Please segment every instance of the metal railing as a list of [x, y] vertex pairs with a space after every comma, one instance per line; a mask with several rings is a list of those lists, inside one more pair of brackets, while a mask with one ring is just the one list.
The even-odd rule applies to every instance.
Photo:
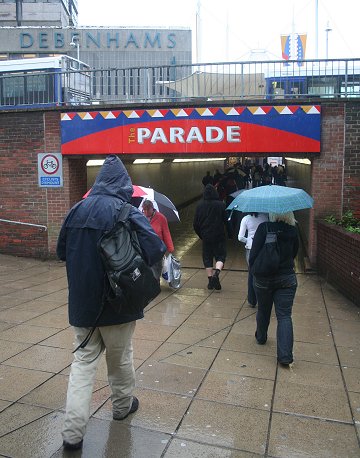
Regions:
[[14, 73], [10, 75], [0, 72], [0, 108], [9, 108], [51, 105], [86, 105], [130, 103], [183, 102], [193, 100], [198, 101], [255, 100], [281, 100], [299, 98], [360, 98], [360, 59], [338, 59], [329, 60], [230, 62], [143, 67], [98, 69], [89, 70], [84, 77], [84, 72], [70, 71], [62, 73], [62, 78], [39, 71], [20, 75]]

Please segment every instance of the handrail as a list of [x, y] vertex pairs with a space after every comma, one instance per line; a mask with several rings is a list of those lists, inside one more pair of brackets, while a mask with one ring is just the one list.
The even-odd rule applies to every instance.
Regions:
[[79, 71], [74, 70], [57, 73], [50, 73], [45, 69], [41, 71], [21, 73], [14, 72], [10, 75], [0, 69], [0, 109], [13, 108], [24, 108], [51, 106], [81, 106], [85, 107], [120, 103], [131, 104], [148, 104], [160, 102], [214, 101], [271, 100], [281, 100], [299, 98], [313, 99], [320, 98], [360, 98], [360, 58], [332, 59], [245, 61], [166, 65], [119, 68], [102, 68]]
[[18, 221], [9, 220], [0, 218], [0, 222], [3, 222], [12, 224], [16, 224], [30, 226], [37, 227], [42, 229], [46, 232], [48, 228], [44, 225], [40, 225], [31, 223], [27, 223]]

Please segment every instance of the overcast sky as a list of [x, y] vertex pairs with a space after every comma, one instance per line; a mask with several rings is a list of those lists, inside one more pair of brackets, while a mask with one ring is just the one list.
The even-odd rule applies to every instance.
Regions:
[[[316, 3], [318, 3], [318, 58], [326, 58], [326, 39], [328, 35], [328, 58], [360, 57], [359, 42], [360, 0], [201, 0], [133, 0], [129, 2], [118, 0], [79, 0], [79, 26], [134, 26], [167, 27], [178, 26], [191, 28], [193, 32], [193, 62], [216, 62], [232, 60], [249, 60], [253, 49], [263, 49], [267, 51], [267, 56], [264, 60], [281, 58], [281, 47], [280, 36], [289, 34], [293, 31], [300, 34], [307, 33], [307, 42], [305, 58], [311, 59], [316, 57]], [[198, 44], [196, 49], [196, 11], [200, 2], [200, 20]], [[326, 34], [325, 30], [328, 26], [331, 30]]]

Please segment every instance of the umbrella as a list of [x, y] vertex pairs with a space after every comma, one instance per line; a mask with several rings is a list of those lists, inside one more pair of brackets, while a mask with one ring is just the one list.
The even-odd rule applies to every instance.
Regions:
[[145, 194], [138, 208], [142, 211], [142, 205], [145, 200], [149, 200], [153, 202], [154, 208], [160, 212], [166, 217], [169, 222], [176, 222], [180, 221], [179, 215], [177, 210], [175, 206], [168, 197], [161, 193], [156, 191], [151, 188], [147, 188], [139, 186], [146, 194]]
[[266, 185], [247, 190], [238, 195], [230, 204], [227, 208], [227, 210], [235, 210], [243, 212], [282, 213], [308, 208], [312, 208], [313, 204], [313, 198], [302, 189], [275, 185]]
[[[136, 185], [133, 185], [133, 191], [132, 198], [138, 197], [142, 197], [146, 195], [148, 194], [143, 190], [146, 189]], [[84, 200], [90, 193], [92, 188], [90, 188], [83, 196]]]
[[246, 190], [243, 189], [239, 189], [241, 190], [238, 190], [230, 194], [231, 197], [235, 198], [243, 192]]

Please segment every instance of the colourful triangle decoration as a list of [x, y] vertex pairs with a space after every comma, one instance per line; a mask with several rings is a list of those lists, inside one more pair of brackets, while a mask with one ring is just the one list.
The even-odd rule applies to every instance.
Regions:
[[263, 109], [262, 107], [248, 107], [248, 110], [254, 115], [266, 115], [266, 113]]
[[305, 112], [307, 114], [320, 114], [320, 106], [303, 106], [301, 107]]
[[213, 113], [207, 108], [199, 108], [195, 110], [202, 116], [213, 116]]
[[174, 109], [170, 110], [176, 117], [188, 117], [189, 115], [185, 109]]
[[283, 109], [278, 112], [282, 115], [287, 115], [291, 114], [289, 115], [293, 114], [293, 113], [289, 107], [287, 106], [281, 108]]
[[61, 121], [71, 121], [73, 118], [68, 115], [70, 114], [66, 113], [62, 113], [61, 116]]
[[126, 117], [129, 118], [133, 118], [131, 119], [138, 118], [140, 117], [138, 113], [134, 110], [124, 110], [123, 112]]
[[149, 114], [152, 117], [157, 118], [164, 117], [164, 116], [160, 110], [146, 110]]
[[100, 112], [100, 115], [105, 119], [114, 119], [116, 118], [114, 114], [110, 111], [103, 111], [105, 112]]

